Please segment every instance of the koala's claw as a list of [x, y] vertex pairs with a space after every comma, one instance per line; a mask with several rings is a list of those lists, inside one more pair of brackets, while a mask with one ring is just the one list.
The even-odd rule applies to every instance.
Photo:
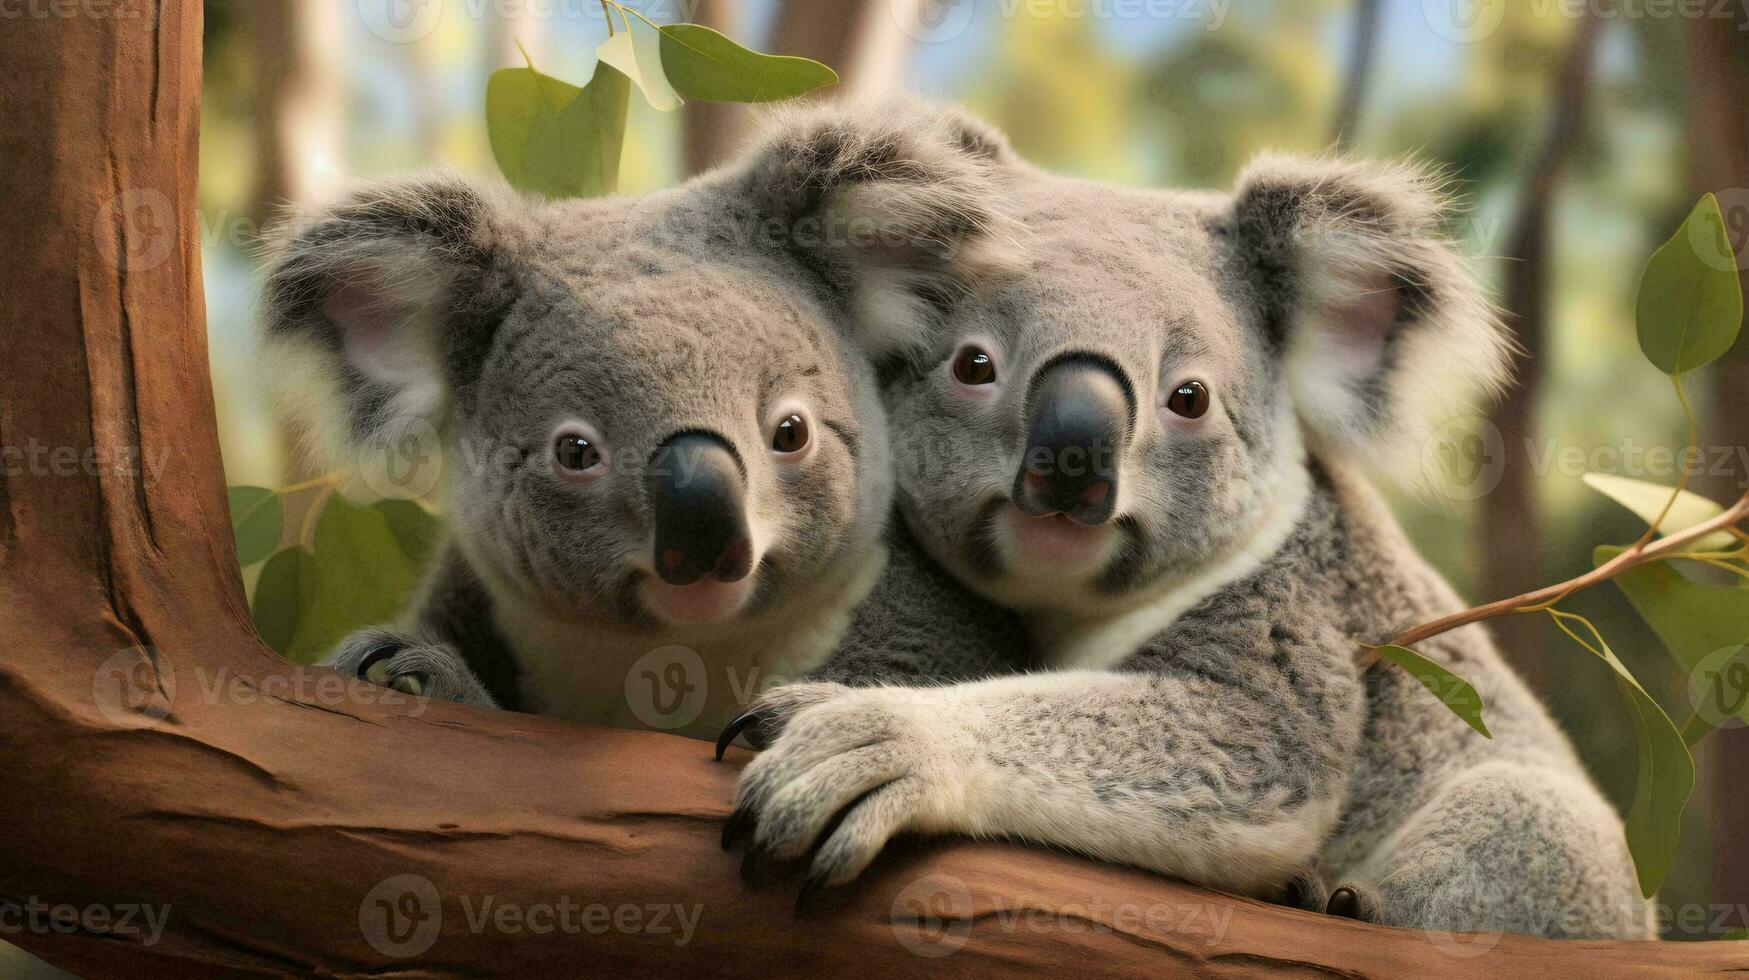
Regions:
[[730, 851], [747, 839], [751, 838], [756, 828], [753, 807], [743, 804], [733, 811], [724, 824], [721, 841], [723, 850]]
[[727, 724], [717, 738], [715, 755], [716, 761], [722, 761], [727, 749], [742, 732], [746, 728], [762, 720], [762, 709], [756, 706], [742, 713]]
[[1375, 890], [1363, 885], [1344, 884], [1332, 891], [1325, 911], [1327, 915], [1378, 924], [1383, 922], [1382, 903]]

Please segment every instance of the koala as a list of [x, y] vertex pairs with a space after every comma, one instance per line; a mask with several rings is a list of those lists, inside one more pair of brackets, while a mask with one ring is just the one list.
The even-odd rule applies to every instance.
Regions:
[[[772, 744], [745, 769], [730, 830], [770, 859], [810, 859], [813, 886], [847, 883], [894, 833], [955, 833], [1033, 841], [1263, 899], [1310, 894], [1334, 912], [1424, 929], [1634, 939], [1653, 934], [1618, 816], [1590, 781], [1572, 747], [1478, 625], [1421, 643], [1419, 652], [1473, 682], [1485, 696], [1492, 739], [1477, 735], [1402, 669], [1357, 667], [1358, 648], [1463, 607], [1453, 590], [1415, 551], [1359, 468], [1412, 469], [1431, 426], [1472, 393], [1504, 384], [1511, 343], [1469, 268], [1441, 232], [1451, 206], [1438, 178], [1418, 166], [1267, 155], [1250, 164], [1231, 192], [1130, 189], [1049, 174], [1020, 160], [987, 126], [956, 114], [968, 153], [988, 163], [986, 199], [1013, 221], [1025, 271], [988, 291], [940, 292], [877, 269], [865, 271], [858, 308], [861, 343], [879, 366], [897, 474], [897, 505], [922, 548], [971, 590], [1023, 616], [1042, 670], [921, 689], [798, 683], [765, 694]], [[850, 113], [851, 125], [902, 129], [951, 111], [904, 106]]]
[[[369, 467], [411, 438], [440, 444], [447, 541], [404, 620], [350, 635], [328, 660], [338, 669], [419, 694], [631, 728], [645, 724], [631, 689], [644, 658], [684, 647], [705, 669], [703, 703], [679, 734], [713, 736], [771, 682], [802, 677], [851, 684], [950, 682], [1013, 670], [1027, 643], [1019, 618], [975, 597], [930, 561], [892, 516], [893, 471], [876, 377], [849, 337], [852, 281], [819, 255], [830, 247], [861, 270], [953, 291], [1002, 264], [996, 249], [946, 248], [947, 222], [982, 223], [969, 189], [983, 187], [982, 163], [966, 159], [950, 131], [912, 132], [903, 156], [785, 134], [730, 166], [674, 189], [639, 197], [542, 202], [444, 172], [368, 182], [289, 223], [271, 243], [263, 286], [263, 362], [319, 454], [342, 467]], [[855, 201], [869, 227], [856, 235], [823, 208]], [[896, 184], [917, 184], [919, 194], [896, 195]]]

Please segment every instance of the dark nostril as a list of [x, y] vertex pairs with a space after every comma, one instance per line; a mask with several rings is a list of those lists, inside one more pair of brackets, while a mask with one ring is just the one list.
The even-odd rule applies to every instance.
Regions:
[[713, 568], [712, 577], [726, 583], [738, 582], [751, 573], [753, 567], [751, 546], [748, 538], [743, 535], [734, 539]]

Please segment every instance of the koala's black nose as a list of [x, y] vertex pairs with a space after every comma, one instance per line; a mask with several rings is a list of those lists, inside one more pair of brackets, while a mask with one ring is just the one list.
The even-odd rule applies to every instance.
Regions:
[[1127, 435], [1131, 410], [1130, 390], [1115, 367], [1101, 360], [1072, 356], [1049, 363], [1034, 378], [1027, 397], [1028, 443], [1013, 493], [1016, 505], [1025, 513], [1038, 517], [1059, 512], [1080, 523], [1097, 526], [1111, 520], [1117, 504], [1119, 456]]
[[663, 581], [675, 585], [690, 585], [710, 576], [729, 583], [746, 577], [752, 570], [751, 546], [745, 506], [745, 479], [736, 455], [724, 438], [707, 432], [683, 432], [668, 439], [654, 452], [645, 482], [653, 510], [655, 531], [654, 556], [656, 570]]

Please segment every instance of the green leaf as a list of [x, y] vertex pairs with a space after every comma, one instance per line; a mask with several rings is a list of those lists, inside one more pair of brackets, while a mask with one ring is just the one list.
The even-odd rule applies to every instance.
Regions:
[[1749, 940], [1749, 928], [1739, 928], [1726, 933], [1721, 938], [1728, 941], [1738, 941]]
[[[1587, 473], [1582, 478], [1586, 485], [1629, 509], [1649, 525], [1660, 516], [1671, 497], [1674, 488], [1609, 474]], [[1678, 533], [1717, 517], [1726, 510], [1722, 505], [1685, 489], [1679, 496], [1660, 526], [1662, 536]], [[1735, 550], [1735, 538], [1726, 531], [1719, 531], [1689, 545], [1687, 551], [1712, 551]]]
[[314, 588], [300, 606], [296, 631], [285, 652], [292, 659], [312, 661], [326, 655], [339, 640], [355, 629], [395, 619], [411, 595], [417, 579], [415, 563], [407, 557], [382, 510], [355, 505], [336, 494], [330, 496], [316, 524], [314, 536]]
[[430, 558], [441, 536], [441, 525], [438, 519], [416, 501], [399, 499], [384, 499], [372, 505], [386, 520], [404, 555], [417, 566], [422, 565]]
[[296, 633], [301, 611], [314, 604], [317, 573], [313, 556], [303, 547], [291, 547], [274, 554], [263, 567], [258, 579], [252, 603], [252, 616], [257, 632], [267, 644], [282, 654], [287, 654]]
[[252, 486], [234, 486], [228, 488], [227, 492], [240, 566], [247, 567], [268, 557], [279, 544], [283, 528], [283, 506], [278, 494], [270, 489]]
[[1406, 670], [1456, 715], [1484, 737], [1491, 738], [1483, 718], [1484, 705], [1481, 696], [1471, 684], [1442, 666], [1405, 647], [1392, 645], [1377, 648], [1380, 655]]
[[610, 65], [600, 62], [590, 83], [581, 89], [530, 68], [501, 69], [488, 81], [486, 113], [490, 140], [498, 166], [512, 186], [554, 198], [598, 196], [616, 191], [630, 92], [630, 80]]
[[[1618, 686], [1630, 703], [1638, 754], [1638, 770], [1634, 795], [1626, 821], [1627, 841], [1635, 863], [1642, 894], [1649, 898], [1656, 892], [1673, 863], [1680, 836], [1681, 816], [1695, 783], [1694, 763], [1682, 734], [1608, 646], [1595, 626], [1582, 616], [1552, 609], [1548, 610], [1566, 635], [1606, 662], [1615, 672]], [[1583, 626], [1592, 639], [1590, 643], [1569, 626], [1572, 622]]]
[[712, 29], [694, 24], [678, 24], [661, 27], [660, 54], [667, 80], [682, 95], [690, 99], [747, 103], [764, 102], [793, 98], [839, 81], [836, 73], [827, 66], [807, 58], [767, 55], [751, 51]]
[[[1728, 653], [1749, 641], [1749, 586], [1705, 586], [1686, 578], [1667, 562], [1653, 562], [1621, 573], [1612, 580], [1655, 633], [1677, 664], [1691, 677], [1691, 696], [1709, 697], [1716, 678], [1731, 678], [1731, 664], [1737, 661]], [[1749, 706], [1732, 705], [1734, 691], [1720, 692], [1721, 708], [1713, 709], [1705, 702], [1698, 703], [1696, 715], [1684, 732], [1690, 745], [1723, 722], [1734, 707], [1737, 715], [1749, 722]], [[1593, 560], [1601, 566], [1626, 551], [1618, 547], [1598, 547]]]
[[640, 18], [629, 20], [627, 29], [615, 34], [597, 48], [597, 57], [623, 74], [640, 89], [651, 106], [659, 111], [668, 112], [679, 108], [683, 102], [666, 76], [661, 55], [662, 37], [654, 27]]
[[1654, 253], [1643, 272], [1637, 303], [1638, 338], [1645, 357], [1667, 374], [1680, 375], [1711, 363], [1732, 348], [1741, 326], [1743, 303], [1736, 258], [1730, 246], [1722, 213], [1714, 195], [1704, 195], [1672, 238]]

